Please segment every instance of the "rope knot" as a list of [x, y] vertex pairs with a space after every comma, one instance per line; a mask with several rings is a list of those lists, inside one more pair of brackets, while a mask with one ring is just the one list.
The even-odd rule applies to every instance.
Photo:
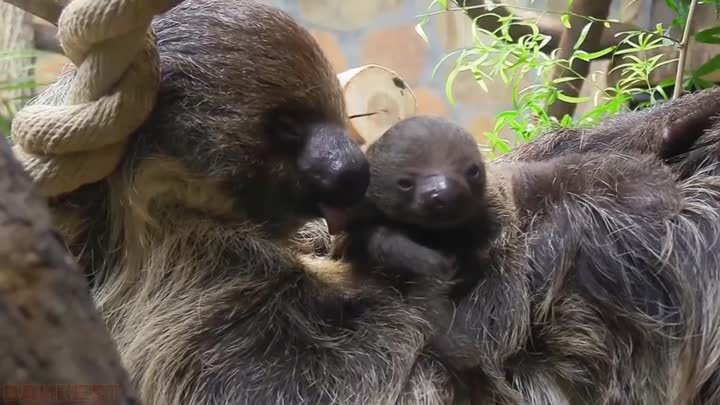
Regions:
[[17, 113], [13, 120], [12, 135], [16, 144], [14, 150], [41, 192], [47, 196], [54, 196], [73, 191], [83, 185], [102, 180], [112, 173], [122, 160], [130, 136], [148, 117], [154, 106], [160, 78], [159, 57], [154, 34], [150, 26], [153, 17], [175, 6], [178, 0], [74, 0], [64, 8], [59, 20], [58, 31], [64, 52], [77, 68], [69, 84], [46, 90], [63, 93], [56, 103], [45, 103], [28, 105]]

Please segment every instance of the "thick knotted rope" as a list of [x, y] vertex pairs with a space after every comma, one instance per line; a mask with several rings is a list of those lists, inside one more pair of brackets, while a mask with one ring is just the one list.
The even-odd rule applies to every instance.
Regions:
[[145, 120], [153, 108], [159, 84], [159, 58], [150, 24], [154, 15], [164, 12], [176, 4], [179, 0], [74, 0], [63, 10], [58, 23], [59, 38], [66, 55], [78, 68], [62, 99], [63, 105], [29, 105], [17, 113], [13, 120], [12, 135], [16, 143], [14, 150], [42, 193], [47, 196], [54, 196], [72, 191], [83, 185], [101, 180], [111, 174], [121, 161], [130, 136]]

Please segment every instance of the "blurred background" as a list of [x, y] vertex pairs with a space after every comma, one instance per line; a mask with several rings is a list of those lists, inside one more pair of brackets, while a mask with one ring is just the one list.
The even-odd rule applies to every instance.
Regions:
[[[462, 12], [446, 12], [433, 16], [424, 28], [429, 42], [425, 42], [414, 28], [430, 4], [430, 0], [362, 0], [347, 2], [332, 0], [263, 0], [286, 10], [311, 31], [337, 71], [371, 63], [383, 65], [396, 71], [411, 85], [417, 98], [418, 113], [437, 115], [453, 118], [471, 131], [482, 144], [484, 132], [492, 130], [497, 113], [512, 108], [511, 93], [500, 80], [487, 81], [488, 93], [479, 87], [469, 72], [460, 73], [453, 86], [456, 105], [450, 103], [445, 94], [445, 81], [453, 63], [452, 58], [444, 63], [433, 78], [432, 72], [438, 62], [449, 52], [471, 45], [472, 20]], [[0, 50], [32, 48], [35, 43], [52, 40], [53, 31], [41, 21], [0, 2]], [[668, 0], [612, 0], [609, 18], [632, 22], [646, 29], [651, 29], [659, 22], [669, 25], [674, 15], [666, 5]], [[63, 55], [51, 53], [36, 56], [29, 67], [27, 58], [20, 61], [10, 58], [0, 58], [0, 83], [9, 80], [9, 75], [27, 74], [38, 86], [52, 82], [67, 61]], [[506, 0], [506, 4], [542, 10], [562, 12], [568, 8], [568, 0]], [[29, 85], [0, 91], [0, 96], [8, 107], [17, 110], [37, 89]], [[718, 45], [708, 45], [703, 52], [695, 52], [697, 58], [706, 60], [719, 52]], [[607, 60], [592, 62], [591, 71], [606, 72], [608, 64]], [[596, 74], [589, 79], [605, 87], [605, 74]], [[581, 94], [588, 94], [592, 85], [586, 82]], [[577, 106], [580, 113], [593, 106], [586, 104]], [[531, 85], [535, 78], [528, 74], [525, 85]], [[505, 128], [501, 136], [511, 138], [512, 134]]]

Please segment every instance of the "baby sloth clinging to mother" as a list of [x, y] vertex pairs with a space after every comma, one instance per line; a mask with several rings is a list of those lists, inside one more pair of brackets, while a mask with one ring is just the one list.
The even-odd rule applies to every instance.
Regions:
[[[500, 229], [497, 212], [500, 208], [499, 198], [488, 193], [488, 179], [484, 162], [477, 143], [467, 131], [445, 119], [426, 116], [416, 116], [397, 123], [367, 149], [367, 155], [370, 165], [371, 177], [364, 201], [353, 211], [344, 235], [337, 239], [335, 255], [351, 263], [356, 281], [391, 286], [407, 297], [409, 301], [421, 307], [435, 329], [431, 346], [439, 357], [452, 363], [454, 346], [460, 341], [453, 333], [445, 333], [451, 325], [455, 303], [474, 287], [489, 265], [488, 246]], [[468, 350], [458, 349], [460, 353], [466, 354]]]

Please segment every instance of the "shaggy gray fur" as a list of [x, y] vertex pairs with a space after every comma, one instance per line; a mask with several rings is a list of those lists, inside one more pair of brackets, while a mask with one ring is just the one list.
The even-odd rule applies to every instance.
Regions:
[[[328, 122], [343, 122], [342, 98], [334, 72], [308, 33], [280, 11], [251, 1], [189, 0], [155, 21], [163, 70], [159, 104], [130, 147], [127, 163], [108, 180], [51, 202], [69, 245], [87, 271], [99, 307], [145, 402], [152, 405], [365, 404], [420, 405], [462, 403], [462, 383], [423, 351], [430, 328], [422, 312], [389, 291], [350, 288], [342, 264], [325, 260], [307, 261], [289, 241], [303, 222], [314, 217], [307, 210], [308, 193], [298, 181], [292, 158], [278, 151], [264, 126], [285, 115], [273, 111], [291, 101]], [[559, 178], [547, 198], [533, 199], [527, 190], [507, 188], [516, 181], [533, 187], [533, 181], [506, 175], [500, 191], [512, 209], [504, 218], [506, 228], [494, 246], [493, 276], [480, 284], [463, 305], [474, 340], [487, 347], [483, 362], [493, 371], [494, 385], [521, 394], [523, 404], [713, 404], [719, 401], [720, 332], [718, 278], [720, 181], [713, 165], [718, 157], [720, 127], [701, 137], [695, 149], [662, 167], [653, 157], [640, 161], [653, 175], [641, 189], [625, 190], [625, 175], [635, 184], [641, 180], [624, 171], [624, 161], [640, 153], [658, 154], [663, 122], [682, 116], [692, 106], [720, 103], [715, 90], [692, 95], [651, 111], [623, 115], [589, 131], [552, 133], [502, 159], [512, 167], [520, 161], [547, 160], [572, 151], [602, 153], [569, 169], [598, 175], [573, 186], [573, 177]], [[58, 101], [71, 72], [40, 98]], [[604, 160], [611, 149], [629, 156]], [[642, 199], [624, 198], [639, 192], [647, 193]], [[576, 186], [591, 193], [564, 192]], [[489, 388], [486, 404], [496, 392]]]

